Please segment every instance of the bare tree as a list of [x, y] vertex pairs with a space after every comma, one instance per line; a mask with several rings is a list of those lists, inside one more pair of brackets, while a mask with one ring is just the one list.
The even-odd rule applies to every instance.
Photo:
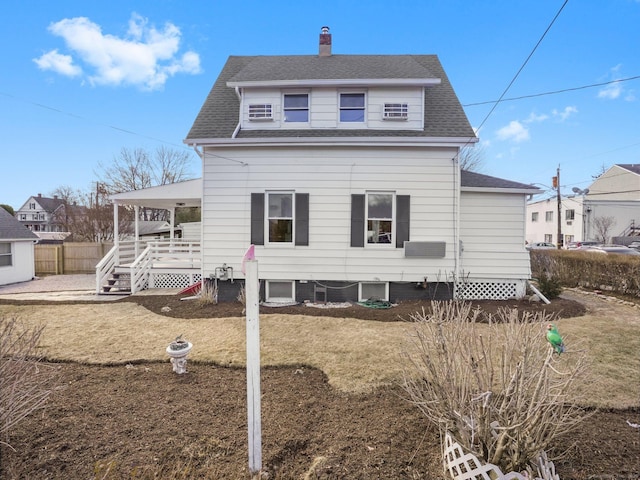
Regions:
[[[146, 150], [141, 148], [130, 149], [122, 148], [118, 157], [115, 157], [111, 163], [107, 165], [100, 163], [99, 170], [100, 182], [110, 194], [138, 190], [154, 186], [159, 186], [179, 182], [191, 178], [189, 171], [190, 163], [192, 159], [191, 153], [187, 151], [175, 150], [164, 147], [158, 147], [153, 155]], [[143, 220], [168, 220], [167, 210], [143, 208], [140, 213]]]
[[461, 169], [469, 171], [479, 172], [483, 169], [484, 163], [484, 147], [480, 145], [464, 147], [460, 150], [458, 157], [458, 161]]
[[593, 222], [593, 226], [595, 234], [596, 241], [605, 244], [607, 243], [610, 237], [611, 230], [616, 222], [615, 217], [611, 216], [600, 216], [594, 218]]

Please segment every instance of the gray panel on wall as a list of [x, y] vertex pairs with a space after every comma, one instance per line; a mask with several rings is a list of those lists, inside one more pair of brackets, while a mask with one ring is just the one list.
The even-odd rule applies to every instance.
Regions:
[[446, 254], [446, 242], [431, 242], [411, 241], [409, 242], [404, 242], [405, 257], [438, 258], [444, 258]]

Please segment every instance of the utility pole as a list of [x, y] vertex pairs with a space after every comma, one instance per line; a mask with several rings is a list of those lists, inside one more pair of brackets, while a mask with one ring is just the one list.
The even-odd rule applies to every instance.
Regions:
[[560, 179], [560, 168], [558, 165], [557, 175], [554, 179], [555, 184], [557, 192], [557, 248], [560, 249], [563, 247], [562, 222], [561, 212], [562, 212], [561, 206], [562, 206], [561, 202]]

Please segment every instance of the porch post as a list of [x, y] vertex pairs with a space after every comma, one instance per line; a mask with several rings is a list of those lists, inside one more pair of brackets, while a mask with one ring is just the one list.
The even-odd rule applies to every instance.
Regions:
[[140, 240], [139, 235], [139, 206], [135, 204], [134, 209], [134, 217], [135, 215], [134, 224], [134, 233], [135, 239], [134, 246], [135, 258], [137, 259], [139, 255], [139, 244]]
[[175, 230], [174, 232], [175, 214], [175, 207], [170, 208], [170, 240], [174, 241]]
[[113, 216], [114, 222], [114, 244], [117, 248], [116, 255], [116, 265], [119, 265], [120, 261], [119, 248], [119, 227], [118, 208], [118, 204], [115, 200], [113, 204], [114, 210]]

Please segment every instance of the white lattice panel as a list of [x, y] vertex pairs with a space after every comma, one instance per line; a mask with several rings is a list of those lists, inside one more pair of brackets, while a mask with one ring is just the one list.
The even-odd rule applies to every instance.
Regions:
[[196, 283], [201, 280], [201, 274], [193, 274], [185, 273], [181, 274], [175, 273], [152, 273], [151, 275], [150, 288], [165, 288], [169, 289], [178, 288], [186, 288]]
[[517, 297], [518, 289], [517, 283], [489, 282], [470, 282], [458, 284], [456, 292], [457, 294], [455, 298], [467, 300], [478, 300], [482, 299], [497, 300], [505, 300]]

